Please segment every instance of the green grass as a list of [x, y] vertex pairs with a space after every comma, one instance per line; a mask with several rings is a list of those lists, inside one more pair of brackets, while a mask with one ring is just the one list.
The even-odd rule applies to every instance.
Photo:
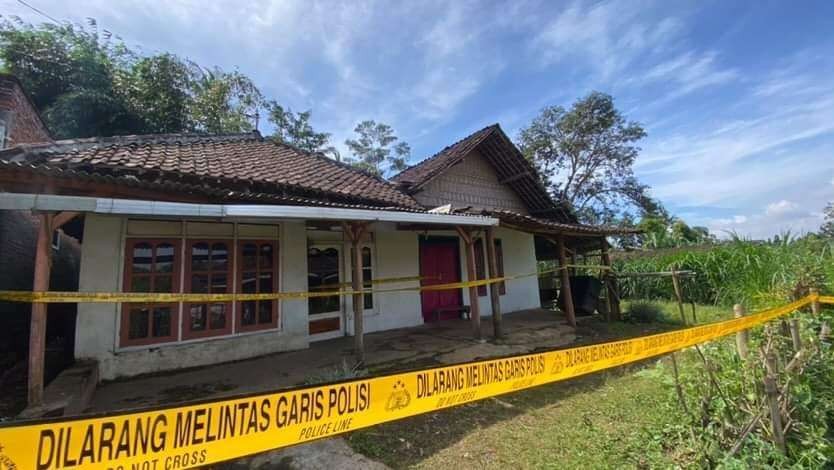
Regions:
[[[652, 468], [690, 465], [690, 451], [675, 444], [682, 416], [680, 410], [669, 400], [672, 384], [665, 359], [650, 361], [497, 397], [356, 432], [348, 436], [348, 442], [355, 450], [395, 468]], [[661, 301], [662, 318], [657, 324], [605, 323], [596, 319], [586, 322], [581, 329], [598, 331], [594, 341], [605, 341], [618, 337], [627, 337], [681, 327], [677, 304]], [[700, 323], [731, 317], [731, 313], [725, 308], [699, 306], [696, 311]], [[687, 316], [691, 319], [691, 310], [687, 305]]]

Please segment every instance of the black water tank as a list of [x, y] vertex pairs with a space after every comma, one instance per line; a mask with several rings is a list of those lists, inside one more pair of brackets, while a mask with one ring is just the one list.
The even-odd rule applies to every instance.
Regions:
[[[571, 292], [573, 299], [574, 308], [576, 315], [592, 315], [597, 309], [598, 301], [602, 286], [601, 282], [598, 278], [591, 276], [570, 276]], [[560, 305], [564, 305], [561, 292], [560, 294]]]

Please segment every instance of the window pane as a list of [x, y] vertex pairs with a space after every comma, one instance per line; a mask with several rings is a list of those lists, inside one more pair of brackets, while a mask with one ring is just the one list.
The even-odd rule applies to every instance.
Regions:
[[371, 251], [369, 247], [363, 247], [362, 250], [362, 264], [363, 268], [370, 268], [371, 266]]
[[227, 276], [224, 272], [224, 274], [213, 274], [211, 277], [211, 293], [227, 293]]
[[192, 275], [191, 282], [191, 293], [209, 293], [208, 286], [208, 275], [202, 274]]
[[242, 301], [241, 322], [242, 325], [251, 325], [255, 324], [255, 311], [257, 302], [253, 301]]
[[257, 275], [256, 272], [245, 272], [242, 274], [241, 289], [242, 293], [256, 293], [256, 279]]
[[373, 295], [371, 294], [365, 294], [363, 295], [364, 301], [364, 308], [365, 310], [372, 309], [373, 307]]
[[166, 276], [156, 276], [154, 280], [154, 292], [165, 293], [169, 293], [173, 292], [173, 280], [172, 276]]
[[154, 337], [166, 337], [171, 335], [171, 307], [167, 306], [155, 306], [153, 312], [152, 332]]
[[159, 273], [162, 272], [166, 273], [169, 272], [173, 272], [175, 256], [175, 250], [173, 245], [169, 243], [162, 243], [156, 246], [156, 260], [155, 271]]
[[273, 248], [271, 244], [261, 244], [260, 250], [259, 265], [261, 269], [272, 269], [274, 256], [273, 253]]
[[132, 261], [132, 272], [137, 273], [147, 273], [151, 271], [152, 261], [152, 248], [150, 244], [146, 243], [138, 243], [134, 245]]
[[370, 269], [363, 269], [363, 280], [366, 285], [370, 285], [372, 280], [372, 270]]
[[225, 304], [213, 304], [210, 306], [210, 310], [209, 329], [221, 329], [225, 328], [226, 322], [226, 308]]
[[272, 301], [259, 301], [258, 304], [258, 323], [262, 324], [267, 323], [267, 324], [272, 322]]
[[206, 316], [205, 305], [190, 305], [190, 330], [195, 331], [201, 331], [206, 329]]
[[209, 245], [206, 243], [200, 242], [202, 243], [196, 243], [192, 245], [191, 256], [192, 256], [191, 267], [193, 271], [209, 271]]
[[218, 271], [228, 271], [228, 248], [226, 243], [214, 243], [211, 248], [211, 269]]
[[148, 337], [149, 315], [150, 315], [148, 307], [140, 307], [132, 307], [129, 312], [129, 324], [128, 339], [139, 339]]
[[259, 276], [259, 292], [264, 293], [268, 292], [272, 292], [273, 281], [273, 277], [271, 272], [265, 272], [267, 273], [262, 272]]
[[135, 276], [131, 280], [130, 292], [150, 292], [150, 276]]
[[257, 264], [256, 260], [257, 252], [257, 245], [250, 243], [245, 243], [242, 248], [242, 263], [243, 269], [251, 270], [256, 268]]

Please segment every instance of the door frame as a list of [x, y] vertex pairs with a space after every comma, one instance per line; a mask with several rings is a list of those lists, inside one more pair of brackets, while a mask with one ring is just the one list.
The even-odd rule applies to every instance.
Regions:
[[[457, 260], [455, 264], [457, 279], [462, 281], [462, 272], [460, 246], [461, 241], [459, 237], [455, 235], [420, 235], [418, 239], [418, 267], [420, 278], [427, 274], [423, 272], [422, 259], [425, 245], [438, 244], [446, 244], [453, 245]], [[458, 298], [458, 305], [464, 306], [463, 292], [459, 289], [456, 289], [455, 292]], [[423, 298], [422, 292], [420, 297], [421, 305], [420, 309], [424, 324], [426, 321], [422, 310]], [[448, 280], [441, 280], [442, 283], [451, 282]]]
[[[343, 296], [338, 296], [339, 302], [339, 309], [335, 311], [311, 314], [308, 306], [308, 340], [312, 342], [336, 338], [345, 336], [346, 332], [345, 325], [345, 302]], [[339, 284], [345, 283], [345, 263], [344, 259], [345, 251], [345, 244], [337, 241], [312, 241], [308, 244], [307, 251], [307, 256], [309, 256], [309, 252], [312, 248], [323, 250], [333, 248], [337, 250], [338, 256]], [[320, 333], [309, 334], [309, 323], [312, 321], [329, 319], [332, 318], [339, 318], [339, 329]], [[307, 289], [309, 292], [309, 260], [308, 262], [307, 276], [308, 282]]]

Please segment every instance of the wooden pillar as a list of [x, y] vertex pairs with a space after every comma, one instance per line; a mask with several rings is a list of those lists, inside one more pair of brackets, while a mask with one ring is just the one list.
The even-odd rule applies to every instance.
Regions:
[[[609, 319], [621, 320], [621, 311], [619, 297], [617, 293], [617, 286], [613, 271], [609, 270], [603, 272], [603, 277], [605, 282], [608, 311]], [[603, 265], [611, 268], [612, 264], [608, 248], [608, 243], [607, 241], [603, 236], [601, 246], [601, 260]]]
[[560, 269], [559, 269], [561, 281], [562, 296], [564, 303], [563, 308], [567, 317], [568, 325], [575, 327], [576, 325], [576, 320], [570, 282], [570, 274], [566, 268], [567, 263], [567, 259], [563, 235], [557, 235], [556, 240]]
[[[43, 404], [45, 350], [45, 341], [47, 322], [47, 303], [32, 303], [31, 311], [28, 366], [28, 407], [37, 407]], [[34, 264], [33, 292], [44, 292], [49, 291], [52, 249], [51, 247], [53, 231], [77, 215], [75, 212], [63, 212], [58, 214], [50, 213], [37, 213], [39, 223]]]
[[[489, 287], [492, 311], [493, 335], [496, 340], [503, 336], [502, 315], [500, 304], [500, 283], [491, 283]], [[497, 267], [494, 227], [489, 227], [486, 231], [486, 251], [488, 260], [489, 272], [489, 278], [495, 278], [500, 276]]]
[[[30, 323], [28, 382], [28, 406], [33, 407], [41, 406], [43, 402], [45, 340], [47, 317], [46, 313], [47, 303], [32, 303]], [[34, 266], [33, 291], [38, 292], [48, 291], [51, 266], [51, 245], [53, 214], [49, 213], [40, 213], [38, 216], [39, 224], [38, 228]]]
[[352, 294], [354, 333], [354, 353], [357, 361], [363, 363], [365, 359], [364, 342], [364, 297], [361, 291], [363, 287], [362, 255], [361, 244], [362, 238], [366, 231], [368, 224], [362, 222], [344, 223], [343, 228], [347, 234], [351, 243], [352, 263], [352, 281], [351, 286], [354, 293]]
[[[474, 244], [475, 240], [471, 231], [459, 226], [455, 228], [465, 244], [465, 253], [467, 273], [467, 281], [473, 281], [477, 279], [477, 275], [475, 259], [475, 249]], [[469, 287], [470, 311], [470, 317], [473, 333], [473, 337], [477, 340], [481, 340], [480, 314], [477, 288], [476, 286]]]

